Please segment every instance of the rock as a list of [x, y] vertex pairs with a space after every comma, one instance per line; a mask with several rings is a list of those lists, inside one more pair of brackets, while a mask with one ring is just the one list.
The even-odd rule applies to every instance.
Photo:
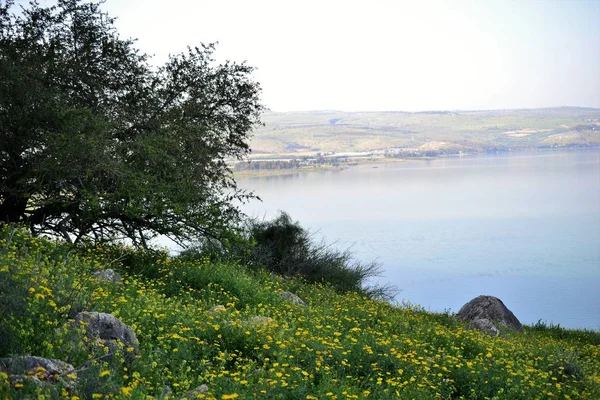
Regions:
[[248, 324], [251, 325], [267, 325], [271, 324], [274, 320], [272, 318], [264, 316], [253, 316], [248, 320]]
[[76, 371], [72, 365], [60, 360], [25, 355], [16, 357], [0, 359], [0, 370], [7, 372], [11, 384], [18, 383], [22, 383], [26, 380], [33, 382], [37, 385], [40, 386], [62, 382], [65, 388], [71, 391], [74, 389], [77, 377]]
[[499, 336], [500, 332], [493, 323], [493, 322], [485, 318], [481, 318], [471, 321], [467, 326], [468, 329], [476, 329], [494, 336]]
[[209, 389], [207, 385], [203, 384], [194, 389], [189, 391], [182, 396], [181, 399], [196, 399], [205, 394], [208, 393]]
[[34, 371], [39, 371], [43, 370], [47, 373], [44, 375], [51, 375], [53, 378], [57, 376], [58, 379], [72, 375], [69, 379], [73, 379], [77, 376], [73, 366], [60, 360], [50, 359], [34, 356], [17, 356], [19, 357], [5, 358], [0, 358], [0, 367], [11, 374], [22, 374]]
[[214, 314], [215, 314], [227, 311], [226, 310], [225, 306], [221, 305], [215, 305], [208, 310], [209, 313]]
[[139, 349], [138, 341], [135, 333], [131, 327], [125, 324], [111, 314], [95, 312], [81, 312], [75, 316], [75, 324], [78, 325], [84, 324], [89, 343], [95, 340], [96, 344], [105, 346], [109, 348], [112, 355], [118, 347], [117, 341], [121, 341], [124, 346], [124, 350], [128, 358], [138, 353]]
[[108, 281], [112, 282], [117, 283], [121, 282], [121, 276], [116, 272], [112, 269], [108, 269], [106, 270], [101, 270], [93, 271], [91, 275], [96, 278], [100, 280]]
[[523, 328], [520, 322], [515, 316], [503, 303], [500, 299], [492, 296], [483, 295], [475, 298], [464, 305], [459, 311], [457, 315], [458, 318], [465, 321], [471, 321], [470, 326], [488, 333], [497, 334], [499, 325], [500, 326], [523, 333]]
[[284, 300], [289, 301], [295, 304], [306, 306], [306, 304], [303, 300], [293, 293], [286, 291], [281, 291], [283, 292], [279, 292], [279, 296]]
[[158, 398], [160, 400], [168, 399], [172, 397], [173, 393], [171, 387], [167, 385], [166, 387], [165, 385], [162, 391], [162, 392]]

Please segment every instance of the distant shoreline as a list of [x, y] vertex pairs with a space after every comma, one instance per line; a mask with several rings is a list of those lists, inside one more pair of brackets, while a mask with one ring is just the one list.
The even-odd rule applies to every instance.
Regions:
[[[265, 161], [263, 165], [243, 165], [235, 169], [254, 170], [240, 174], [256, 176], [289, 174], [301, 171], [324, 170], [323, 165], [338, 166], [380, 162], [386, 162], [390, 159], [426, 159], [523, 150], [582, 148], [600, 146], [600, 109], [563, 107], [559, 108], [508, 110], [463, 111], [414, 113], [317, 111], [285, 113], [267, 112], [262, 115], [263, 124], [254, 129], [250, 143], [252, 161]], [[265, 173], [254, 169], [280, 169], [285, 171]]]
[[[286, 169], [278, 169], [234, 170], [234, 178], [252, 178], [276, 176], [297, 175], [296, 174], [331, 171], [341, 171], [356, 166], [375, 164], [402, 163], [412, 161], [424, 161], [447, 158], [455, 158], [481, 156], [501, 154], [531, 153], [563, 151], [600, 150], [600, 146], [594, 145], [592, 146], [574, 146], [543, 148], [534, 148], [526, 149], [522, 148], [501, 150], [454, 154], [441, 154], [433, 156], [421, 156], [398, 158], [400, 157], [370, 156], [363, 156], [354, 158], [350, 157], [345, 162], [341, 162], [336, 165], [325, 164]], [[294, 159], [293, 154], [269, 154], [267, 160], [285, 160]], [[256, 158], [249, 161], [252, 162], [260, 162], [265, 159]], [[330, 157], [336, 157], [333, 153]]]

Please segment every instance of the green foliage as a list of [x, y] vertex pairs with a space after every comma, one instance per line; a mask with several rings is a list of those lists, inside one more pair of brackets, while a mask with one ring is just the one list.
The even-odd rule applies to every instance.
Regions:
[[34, 2], [15, 15], [11, 1], [0, 8], [0, 188], [0, 221], [27, 223], [34, 234], [52, 234], [77, 242], [87, 238], [99, 242], [126, 238], [144, 246], [154, 235], [163, 234], [179, 241], [200, 235], [219, 236], [238, 219], [239, 213], [233, 202], [251, 196], [237, 187], [225, 158], [243, 159], [249, 151], [247, 142], [252, 128], [257, 122], [262, 108], [258, 100], [259, 86], [249, 77], [253, 69], [244, 64], [226, 63], [217, 66], [212, 57], [214, 45], [203, 45], [172, 56], [163, 67], [151, 68], [146, 57], [135, 49], [132, 41], [119, 38], [113, 19], [102, 12], [98, 3], [87, 3], [80, 0], [59, 0], [56, 6], [44, 7]]
[[11, 327], [11, 322], [18, 318], [24, 317], [27, 309], [27, 303], [25, 299], [27, 292], [21, 281], [13, 278], [8, 271], [0, 271], [0, 357], [7, 356], [9, 353], [21, 350]]
[[572, 342], [591, 343], [600, 346], [600, 336], [595, 331], [589, 330], [572, 329], [568, 330], [561, 328], [560, 325], [546, 324], [540, 320], [535, 324], [526, 328], [528, 334], [535, 336], [536, 335], [542, 335], [548, 337], [552, 337], [558, 340], [566, 340]]
[[301, 227], [298, 222], [294, 222], [286, 212], [281, 213], [271, 221], [263, 221], [253, 220], [249, 222], [248, 233], [251, 242], [255, 244], [251, 250], [247, 262], [252, 265], [263, 266], [268, 270], [283, 276], [300, 276], [309, 282], [327, 283], [341, 293], [352, 291], [371, 297], [385, 299], [392, 299], [395, 294], [395, 288], [388, 286], [367, 286], [368, 280], [379, 275], [381, 271], [380, 266], [375, 262], [363, 264], [354, 260], [349, 250], [341, 251], [323, 242], [315, 242], [312, 238], [310, 232]]
[[[0, 398], [56, 398], [61, 397], [159, 399], [171, 388], [175, 399], [204, 383], [210, 388], [203, 399], [252, 398], [334, 399], [357, 398], [390, 399], [401, 398], [434, 399], [466, 398], [493, 399], [600, 398], [600, 349], [598, 332], [579, 333], [558, 328], [527, 327], [527, 332], [498, 338], [467, 330], [449, 314], [431, 314], [411, 305], [396, 306], [352, 293], [342, 295], [325, 286], [287, 278], [226, 263], [215, 264], [207, 257], [185, 259], [123, 247], [91, 247], [73, 252], [63, 244], [30, 237], [21, 230], [0, 229], [0, 272], [10, 271], [14, 286], [28, 289], [24, 292], [10, 292], [11, 302], [25, 302], [27, 311], [7, 321], [23, 353], [61, 359], [75, 366], [79, 377], [73, 390], [60, 386], [11, 385], [7, 375], [0, 370]], [[102, 350], [87, 351], [71, 329], [66, 299], [83, 298], [84, 309], [112, 313], [135, 330], [140, 343], [140, 352], [129, 365], [121, 357], [103, 358]], [[123, 273], [123, 283], [112, 284], [88, 278], [91, 271], [109, 266]], [[278, 291], [292, 290], [309, 304], [306, 308], [279, 299]]]

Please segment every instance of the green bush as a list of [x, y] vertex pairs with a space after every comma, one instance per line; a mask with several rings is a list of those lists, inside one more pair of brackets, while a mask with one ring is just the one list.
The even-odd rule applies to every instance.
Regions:
[[301, 276], [309, 282], [316, 282], [329, 284], [340, 293], [351, 291], [375, 298], [392, 299], [396, 293], [395, 288], [391, 286], [367, 286], [367, 280], [380, 275], [381, 269], [379, 264], [375, 262], [364, 264], [354, 260], [349, 250], [341, 251], [323, 242], [315, 242], [310, 232], [300, 226], [299, 222], [294, 222], [286, 212], [281, 212], [274, 220], [266, 221], [251, 220], [247, 229], [250, 242], [254, 244], [247, 256], [249, 265], [265, 267], [270, 271], [283, 276]]
[[9, 272], [5, 271], [0, 271], [0, 357], [4, 357], [15, 351], [19, 351], [19, 341], [12, 329], [10, 322], [15, 318], [21, 318], [27, 312], [27, 303], [25, 299], [27, 291], [23, 284], [11, 276]]

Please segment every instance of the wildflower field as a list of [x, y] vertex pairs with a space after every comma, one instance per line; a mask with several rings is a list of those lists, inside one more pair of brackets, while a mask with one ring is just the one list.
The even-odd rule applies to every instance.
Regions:
[[[276, 399], [382, 399], [395, 398], [418, 399], [600, 399], [600, 333], [541, 326], [525, 327], [525, 333], [493, 337], [468, 329], [451, 315], [425, 312], [417, 307], [370, 300], [355, 293], [338, 294], [329, 287], [296, 279], [284, 279], [270, 273], [230, 263], [211, 262], [206, 256], [186, 260], [160, 252], [143, 252], [123, 247], [91, 247], [76, 250], [62, 243], [32, 237], [19, 229], [8, 227], [0, 232], [0, 357], [25, 354], [63, 360], [76, 367], [78, 379], [75, 388], [63, 386], [61, 378], [53, 385], [11, 384], [6, 373], [0, 371], [0, 398], [118, 398], [182, 398], [203, 384], [209, 389], [193, 397], [209, 399], [261, 398]], [[97, 348], [91, 352], [73, 338], [72, 319], [79, 311], [98, 311], [112, 314], [133, 328], [139, 340], [139, 352], [128, 361], [127, 356], [102, 357], [109, 349]], [[111, 283], [91, 277], [92, 270], [114, 268], [123, 278], [121, 283]], [[294, 292], [308, 304], [304, 306], [290, 302], [278, 295], [282, 291]]]

